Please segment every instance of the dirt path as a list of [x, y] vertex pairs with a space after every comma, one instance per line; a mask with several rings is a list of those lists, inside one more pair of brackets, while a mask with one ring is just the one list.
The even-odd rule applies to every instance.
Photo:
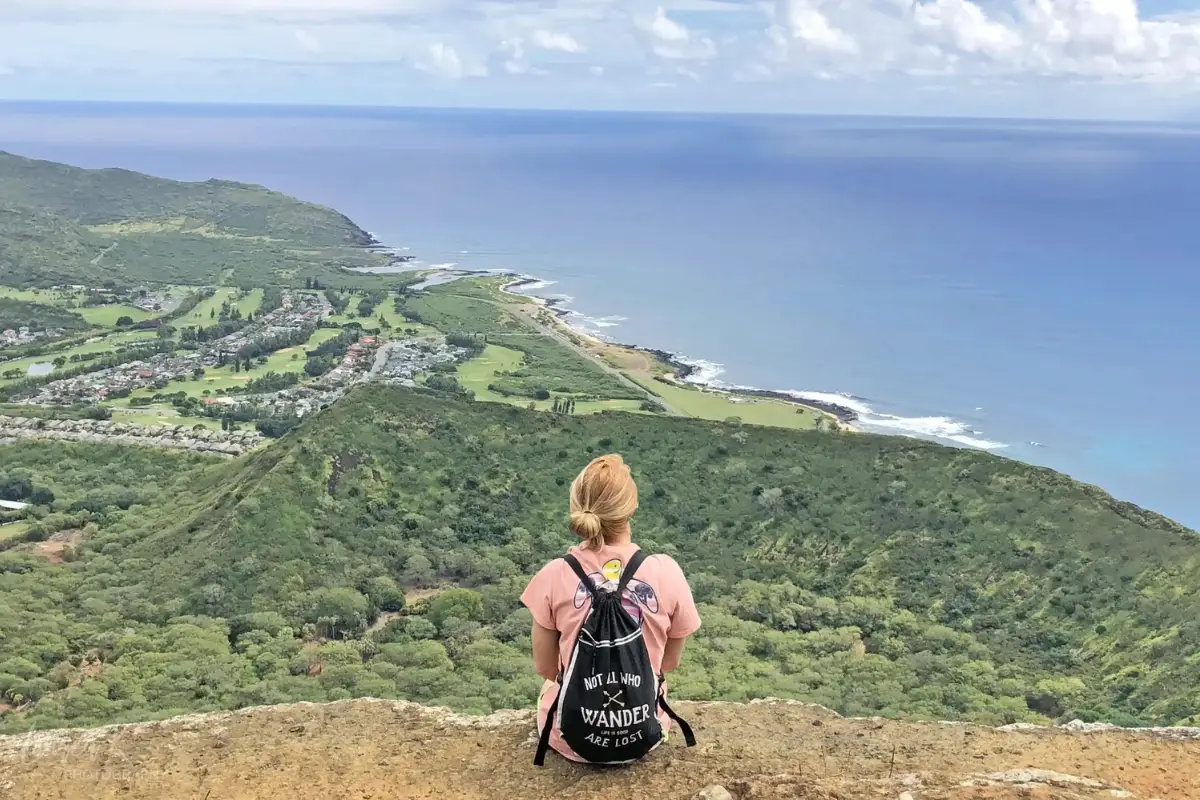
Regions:
[[[448, 588], [455, 588], [452, 586], [441, 586], [425, 589], [411, 589], [405, 592], [405, 608], [410, 608], [416, 603], [436, 596]], [[373, 624], [364, 631], [367, 636], [384, 629], [388, 623], [403, 616], [405, 612], [381, 612]]]
[[374, 623], [369, 626], [364, 632], [364, 636], [369, 636], [385, 628], [388, 623], [402, 616], [402, 612], [381, 612]]
[[1145, 732], [1082, 733], [1059, 730], [1005, 732], [968, 725], [844, 719], [822, 708], [788, 703], [680, 703], [678, 710], [693, 723], [701, 743], [693, 750], [682, 747], [677, 736], [643, 763], [627, 768], [605, 770], [576, 766], [553, 756], [542, 770], [532, 767], [531, 712], [505, 712], [475, 719], [401, 702], [360, 700], [324, 705], [299, 704], [84, 731], [52, 731], [0, 738], [0, 797], [13, 800], [294, 800], [302, 798], [505, 800], [686, 799], [710, 784], [724, 785], [737, 800], [898, 800], [906, 791], [912, 800], [1112, 800], [1120, 797], [1167, 800], [1200, 800], [1200, 740], [1175, 740]]

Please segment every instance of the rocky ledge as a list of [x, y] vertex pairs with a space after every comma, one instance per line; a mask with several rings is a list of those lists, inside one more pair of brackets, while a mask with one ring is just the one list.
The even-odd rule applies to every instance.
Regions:
[[263, 439], [257, 431], [213, 431], [205, 428], [197, 429], [190, 426], [157, 426], [101, 420], [58, 420], [0, 415], [0, 445], [31, 439], [44, 439], [99, 443], [167, 447], [219, 455], [234, 456], [240, 455], [257, 446]]
[[544, 768], [533, 768], [533, 712], [516, 711], [475, 718], [404, 702], [363, 699], [323, 705], [297, 704], [182, 717], [167, 721], [84, 730], [47, 731], [0, 738], [0, 797], [22, 800], [69, 798], [144, 800], [294, 800], [300, 798], [507, 800], [591, 800], [595, 797], [724, 800], [1006, 800], [1010, 798], [1089, 800], [1120, 798], [1200, 800], [1200, 729], [1125, 730], [1076, 724], [1062, 728], [1015, 726], [999, 729], [956, 723], [909, 723], [878, 719], [847, 719], [823, 708], [794, 702], [680, 703], [678, 709], [695, 727], [700, 744], [688, 750], [675, 737], [643, 762], [628, 768], [589, 768], [552, 757]]

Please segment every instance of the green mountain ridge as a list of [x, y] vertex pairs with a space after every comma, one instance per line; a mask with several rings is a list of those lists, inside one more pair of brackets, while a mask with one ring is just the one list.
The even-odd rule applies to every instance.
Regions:
[[[85, 529], [66, 564], [48, 563], [22, 544], [0, 555], [0, 692], [25, 698], [26, 706], [0, 713], [0, 730], [122, 721], [267, 703], [366, 696], [397, 697], [478, 713], [533, 704], [539, 685], [528, 660], [529, 616], [516, 602], [527, 576], [573, 541], [565, 525], [567, 484], [582, 465], [601, 451], [623, 452], [642, 488], [635, 537], [647, 550], [672, 554], [684, 566], [706, 621], [671, 683], [680, 699], [744, 700], [775, 695], [820, 703], [845, 714], [1003, 723], [1078, 718], [1130, 724], [1183, 724], [1200, 714], [1200, 539], [1184, 527], [1045, 468], [903, 438], [792, 431], [621, 413], [571, 417], [451, 399], [435, 393], [374, 386], [360, 388], [262, 451], [224, 463], [92, 445], [9, 445], [1, 472], [55, 492], [54, 512], [38, 532]], [[137, 495], [118, 497], [114, 476]]]
[[301, 285], [305, 276], [354, 278], [341, 268], [386, 263], [383, 256], [362, 249], [373, 242], [368, 234], [339, 212], [258, 186], [221, 180], [192, 183], [164, 179], [120, 169], [89, 170], [0, 152], [0, 285], [45, 286], [66, 283], [138, 282], [219, 283], [223, 277], [240, 286], [253, 287], [276, 283]]

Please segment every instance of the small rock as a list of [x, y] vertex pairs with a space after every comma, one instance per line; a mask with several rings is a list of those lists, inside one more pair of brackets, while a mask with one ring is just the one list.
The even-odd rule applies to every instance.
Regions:
[[1086, 723], [1079, 719], [1075, 719], [1061, 726], [1066, 730], [1082, 732], [1095, 732], [1119, 730], [1118, 726], [1110, 723], [1098, 722]]
[[724, 787], [719, 785], [710, 785], [693, 796], [693, 800], [733, 800], [732, 796], [728, 790]]
[[303, 734], [305, 731], [305, 725], [297, 725], [290, 728], [289, 731], [294, 734]]
[[914, 795], [908, 791], [904, 791], [899, 795], [898, 800], [915, 800]]

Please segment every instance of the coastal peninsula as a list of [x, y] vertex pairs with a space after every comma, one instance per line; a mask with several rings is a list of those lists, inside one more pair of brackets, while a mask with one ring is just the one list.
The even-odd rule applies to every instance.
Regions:
[[[617, 376], [627, 386], [636, 386], [645, 396], [637, 408], [598, 408], [593, 405], [598, 398], [589, 398], [588, 410], [631, 410], [654, 412], [712, 420], [798, 429], [854, 430], [855, 411], [831, 404], [799, 401], [782, 393], [724, 389], [688, 381], [695, 368], [674, 354], [651, 348], [607, 341], [570, 325], [571, 313], [554, 299], [545, 299], [520, 291], [538, 284], [537, 279], [517, 274], [501, 276], [458, 271], [459, 278], [430, 287], [429, 292], [448, 298], [471, 299], [488, 303], [512, 316], [514, 322], [531, 327], [529, 333], [545, 335], [594, 366]], [[501, 366], [516, 366], [512, 361], [497, 363]]]

